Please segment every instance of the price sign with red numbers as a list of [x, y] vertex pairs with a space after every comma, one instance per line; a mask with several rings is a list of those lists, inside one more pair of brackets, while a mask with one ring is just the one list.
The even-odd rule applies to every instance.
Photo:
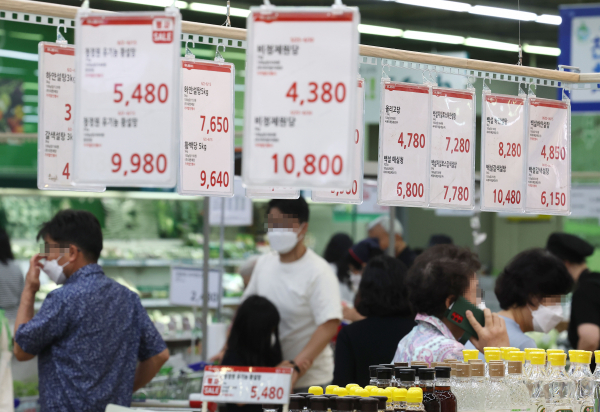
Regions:
[[102, 13], [85, 10], [78, 13], [76, 20], [76, 69], [79, 74], [76, 84], [75, 139], [74, 175], [76, 182], [105, 184], [109, 186], [133, 186], [174, 187], [176, 182], [177, 159], [180, 58], [180, 14], [178, 9], [169, 8], [162, 12], [124, 13]]
[[298, 199], [300, 196], [300, 190], [291, 188], [269, 187], [253, 187], [251, 188], [247, 187], [245, 193], [247, 198], [262, 199]]
[[234, 160], [234, 90], [235, 68], [231, 63], [185, 59], [181, 63], [182, 67], [181, 86], [182, 90], [180, 156], [179, 160], [180, 174], [178, 189], [179, 194], [189, 195], [233, 196]]
[[289, 404], [291, 381], [293, 369], [288, 368], [222, 366], [211, 366], [205, 367], [200, 400], [209, 402], [226, 403], [278, 404]]
[[512, 96], [484, 93], [482, 111], [482, 137], [481, 168], [482, 172], [481, 183], [481, 210], [492, 211], [522, 211], [525, 203], [524, 183], [524, 176], [526, 160], [525, 119], [525, 98]]
[[72, 178], [73, 159], [74, 129], [75, 63], [75, 49], [73, 45], [40, 42], [38, 48], [38, 83], [38, 188], [42, 190], [89, 191], [101, 192], [105, 190], [105, 186], [97, 185], [75, 185]]
[[261, 7], [252, 9], [248, 20], [247, 72], [246, 76], [243, 179], [246, 186], [253, 187], [276, 186], [294, 188], [331, 189], [351, 187], [354, 168], [354, 145], [356, 101], [356, 82], [358, 47], [358, 30], [359, 14], [357, 8], [289, 8]]
[[545, 214], [570, 214], [571, 150], [571, 141], [570, 106], [569, 102], [537, 98], [527, 98], [528, 123], [527, 178], [526, 212]]
[[312, 190], [312, 200], [316, 202], [361, 204], [363, 200], [363, 181], [364, 173], [363, 169], [364, 161], [364, 114], [365, 82], [361, 77], [358, 81], [358, 90], [356, 118], [356, 129], [353, 137], [354, 151], [354, 166], [352, 174], [352, 185], [345, 189], [331, 190]]
[[475, 195], [474, 191], [475, 141], [475, 90], [458, 90], [434, 87], [432, 95], [432, 106], [431, 111], [432, 133], [430, 159], [429, 163], [430, 171], [430, 207], [438, 208], [473, 209]]
[[427, 85], [420, 85], [382, 81], [378, 175], [378, 203], [384, 205], [397, 205], [426, 207], [428, 202], [429, 169], [428, 165], [431, 136], [430, 126], [431, 100], [431, 87]]

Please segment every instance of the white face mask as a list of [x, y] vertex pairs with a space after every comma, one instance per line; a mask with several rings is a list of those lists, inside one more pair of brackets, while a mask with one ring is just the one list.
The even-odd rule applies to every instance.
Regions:
[[350, 280], [352, 287], [353, 291], [357, 291], [359, 287], [362, 276], [362, 274], [351, 272], [353, 271], [349, 271]]
[[268, 231], [267, 235], [271, 248], [281, 254], [289, 253], [303, 237], [299, 237], [297, 232], [291, 230], [286, 228], [273, 228]]
[[533, 319], [533, 325], [534, 331], [546, 333], [550, 331], [560, 323], [563, 319], [563, 313], [562, 306], [560, 305], [545, 306], [540, 304], [537, 309], [531, 311]]
[[54, 282], [59, 285], [64, 284], [67, 279], [63, 271], [64, 267], [69, 264], [69, 260], [63, 265], [57, 264], [60, 257], [54, 260], [46, 260], [42, 269], [48, 276]]

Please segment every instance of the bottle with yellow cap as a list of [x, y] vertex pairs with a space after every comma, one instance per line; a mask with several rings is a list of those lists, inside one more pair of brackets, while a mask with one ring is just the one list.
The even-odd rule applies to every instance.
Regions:
[[459, 411], [467, 411], [475, 409], [471, 406], [473, 398], [471, 376], [471, 369], [470, 365], [465, 363], [466, 364], [458, 364], [456, 368], [456, 373], [455, 382], [452, 387], [452, 391], [457, 400], [457, 406]]
[[511, 410], [509, 407], [510, 393], [505, 378], [505, 368], [503, 362], [493, 362], [489, 364], [489, 380], [486, 389], [485, 412], [507, 411]]
[[406, 410], [406, 403], [407, 389], [405, 388], [394, 388], [393, 395], [393, 404], [394, 412], [402, 412]]
[[334, 390], [340, 386], [336, 385], [328, 385], [326, 388], [325, 393], [328, 394], [335, 394]]
[[412, 387], [408, 389], [406, 399], [407, 404], [406, 409], [407, 412], [425, 412], [423, 401], [423, 392], [421, 388], [417, 387]]
[[595, 412], [598, 412], [600, 409], [600, 350], [596, 350], [598, 351], [594, 351], [594, 355], [596, 366], [595, 370], [593, 375], [595, 383], [594, 395], [595, 407]]
[[463, 351], [462, 349], [464, 363], [468, 363], [469, 360], [473, 360], [478, 359], [479, 354], [479, 350], [475, 349], [464, 349]]
[[485, 369], [485, 373], [486, 379], [489, 379], [489, 366], [492, 361], [502, 361], [501, 358], [501, 351], [495, 347], [484, 352], [484, 356], [486, 361]]
[[577, 383], [576, 392], [576, 410], [579, 406], [579, 410], [574, 412], [591, 412], [594, 408], [594, 396], [595, 382], [590, 367], [592, 352], [588, 351], [569, 351], [569, 355], [571, 363], [571, 373], [570, 377], [574, 379]]
[[530, 376], [529, 375], [530, 370], [531, 362], [530, 354], [533, 352], [546, 352], [542, 349], [534, 348], [526, 348], [524, 349], [525, 353], [525, 362], [523, 370], [526, 377]]
[[308, 392], [316, 396], [321, 396], [323, 393], [323, 388], [319, 386], [310, 386]]
[[389, 387], [379, 392], [381, 397], [382, 396], [386, 396], [387, 397], [386, 406], [386, 411], [392, 411], [394, 410], [393, 403], [393, 387]]
[[346, 388], [340, 387], [338, 387], [333, 390], [333, 391], [335, 395], [338, 395], [338, 397], [344, 397], [349, 395], [348, 391]]
[[528, 389], [531, 397], [533, 412], [541, 412], [544, 407], [544, 404], [546, 399], [543, 385], [546, 379], [545, 362], [546, 352], [531, 352], [529, 355], [531, 364], [527, 384]]
[[548, 378], [544, 385], [544, 391], [548, 396], [545, 407], [547, 412], [556, 412], [560, 411], [565, 412], [570, 411], [574, 412], [574, 404], [576, 388], [576, 382], [565, 373], [566, 357], [566, 353], [555, 352], [548, 354], [549, 365], [547, 372]]
[[509, 352], [509, 359], [512, 359], [507, 362], [508, 374], [506, 380], [510, 395], [510, 406], [511, 412], [531, 412], [531, 404], [529, 391], [526, 384], [526, 380], [523, 371], [524, 352], [516, 351]]

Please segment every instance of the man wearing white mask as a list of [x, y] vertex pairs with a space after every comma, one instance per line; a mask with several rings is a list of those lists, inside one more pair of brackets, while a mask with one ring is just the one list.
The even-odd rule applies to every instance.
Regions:
[[[34, 255], [31, 259], [16, 319], [14, 354], [19, 361], [26, 361], [38, 355], [40, 405], [43, 412], [103, 412], [109, 403], [126, 406], [130, 405], [133, 391], [145, 386], [156, 374], [169, 357], [168, 350], [160, 335], [150, 320], [137, 295], [106, 276], [97, 262], [103, 246], [101, 227], [95, 216], [85, 211], [63, 210], [42, 226], [38, 236], [44, 240], [44, 253]], [[63, 286], [48, 294], [39, 312], [34, 315], [35, 295], [40, 286], [40, 270], [44, 271], [51, 280]]]
[[296, 391], [314, 385], [325, 385], [332, 381], [334, 364], [332, 348], [328, 345], [336, 333], [342, 317], [338, 281], [336, 276], [327, 262], [304, 244], [304, 238], [308, 230], [309, 208], [303, 197], [293, 200], [271, 200], [268, 206], [268, 229], [267, 236], [273, 252], [260, 257], [257, 262], [244, 296], [258, 295], [269, 299], [277, 308], [281, 317], [279, 328], [280, 337], [284, 359], [288, 360], [294, 368], [293, 385]]

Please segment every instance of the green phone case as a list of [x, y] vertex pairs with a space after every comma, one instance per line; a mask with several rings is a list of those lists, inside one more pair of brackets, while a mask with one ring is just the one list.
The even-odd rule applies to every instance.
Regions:
[[485, 326], [485, 320], [483, 311], [461, 296], [454, 303], [447, 311], [446, 315], [447, 319], [465, 331], [470, 336], [478, 338], [477, 334], [466, 317], [466, 311], [468, 310], [472, 311], [477, 321], [483, 326]]

